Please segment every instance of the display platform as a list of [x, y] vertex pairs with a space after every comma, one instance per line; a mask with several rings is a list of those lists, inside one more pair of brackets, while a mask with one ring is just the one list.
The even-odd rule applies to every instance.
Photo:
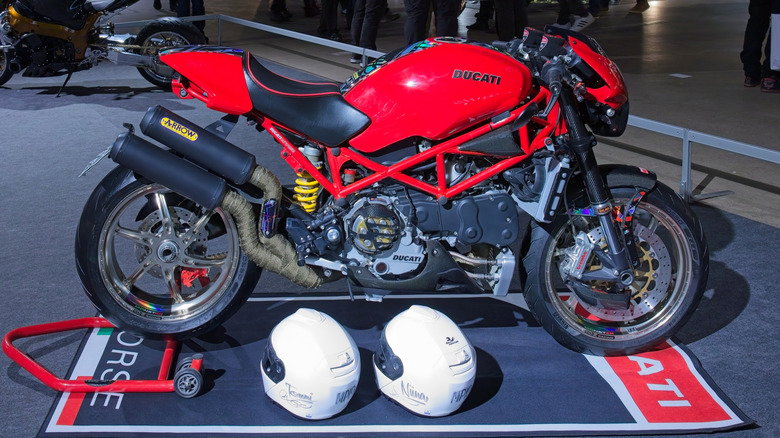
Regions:
[[[38, 436], [88, 436], [162, 434], [212, 435], [217, 434], [286, 436], [293, 435], [342, 436], [351, 434], [468, 436], [515, 435], [579, 435], [688, 433], [730, 429], [753, 423], [719, 389], [687, 348], [670, 341], [667, 349], [635, 356], [608, 358], [580, 355], [558, 345], [523, 308], [509, 302], [484, 296], [422, 297], [388, 297], [381, 304], [339, 297], [253, 298], [215, 334], [184, 342], [180, 356], [203, 352], [206, 383], [204, 394], [186, 400], [172, 393], [156, 394], [58, 394]], [[412, 414], [382, 396], [375, 385], [371, 358], [384, 324], [414, 303], [438, 309], [456, 322], [470, 339], [477, 353], [477, 377], [472, 391], [459, 410], [444, 418], [424, 418]], [[349, 331], [359, 348], [362, 368], [358, 389], [345, 410], [331, 419], [316, 421], [300, 420], [272, 402], [264, 395], [259, 367], [268, 334], [277, 323], [303, 306], [330, 314]], [[163, 341], [143, 340], [117, 329], [95, 329], [87, 333], [67, 377], [92, 377], [96, 379], [142, 379], [156, 376], [165, 345]]]

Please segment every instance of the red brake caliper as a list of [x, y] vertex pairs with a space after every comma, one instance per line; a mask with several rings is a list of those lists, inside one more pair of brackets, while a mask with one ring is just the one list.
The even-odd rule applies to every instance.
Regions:
[[180, 277], [182, 285], [188, 287], [192, 287], [193, 283], [196, 279], [200, 279], [201, 286], [205, 286], [209, 283], [208, 274], [208, 270], [205, 268], [182, 268]]

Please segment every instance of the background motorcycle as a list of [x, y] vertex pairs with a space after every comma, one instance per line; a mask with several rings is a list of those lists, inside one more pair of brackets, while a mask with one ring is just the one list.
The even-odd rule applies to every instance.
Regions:
[[[608, 355], [651, 349], [672, 335], [687, 321], [703, 294], [708, 271], [708, 250], [700, 223], [680, 197], [648, 171], [634, 166], [597, 166], [594, 135], [620, 136], [628, 123], [628, 96], [621, 73], [595, 41], [579, 33], [547, 28], [556, 35], [527, 29], [525, 38], [489, 45], [453, 38], [430, 39], [382, 57], [342, 84], [301, 82], [268, 71], [250, 54], [227, 48], [184, 48], [165, 51], [160, 58], [180, 74], [172, 88], [182, 98], [196, 98], [228, 116], [204, 129], [163, 108], [151, 108], [140, 124], [144, 133], [174, 150], [163, 150], [132, 132], [121, 134], [109, 152], [120, 165], [99, 184], [85, 206], [76, 236], [76, 262], [85, 291], [102, 314], [120, 327], [146, 336], [186, 338], [210, 331], [230, 316], [252, 292], [264, 267], [310, 289], [343, 276], [377, 302], [390, 291], [472, 291], [506, 295], [515, 270], [523, 281], [525, 301], [542, 326], [559, 342], [573, 350]], [[282, 188], [275, 176], [256, 163], [254, 156], [224, 140], [241, 114], [282, 145], [282, 157], [298, 175], [294, 189]], [[520, 242], [522, 217], [530, 218], [529, 238]]]
[[22, 72], [24, 76], [41, 77], [68, 74], [65, 84], [72, 73], [91, 68], [104, 60], [137, 66], [142, 76], [156, 86], [170, 89], [172, 72], [170, 68], [160, 63], [157, 55], [161, 49], [185, 45], [206, 43], [204, 35], [191, 23], [168, 17], [152, 21], [140, 30], [136, 36], [114, 34], [112, 23], [105, 21], [112, 15], [137, 2], [137, 0], [75, 0], [61, 1], [39, 0], [7, 0], [2, 2], [0, 17], [0, 84], [5, 84], [14, 74]]

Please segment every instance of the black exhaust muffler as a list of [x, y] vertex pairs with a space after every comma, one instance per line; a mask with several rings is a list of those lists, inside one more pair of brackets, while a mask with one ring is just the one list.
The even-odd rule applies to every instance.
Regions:
[[121, 165], [194, 201], [208, 210], [212, 210], [220, 205], [227, 192], [227, 184], [224, 179], [176, 156], [172, 153], [160, 148], [145, 140], [130, 133], [123, 133], [115, 141], [110, 152], [111, 159]]
[[149, 109], [140, 124], [142, 132], [148, 136], [177, 151], [195, 163], [213, 172], [238, 184], [243, 184], [248, 181], [256, 164], [254, 155], [253, 155], [199, 126], [159, 105], [158, 105]]
[[8, 68], [12, 73], [17, 74], [21, 72], [24, 68], [24, 66], [21, 60], [17, 58], [13, 58], [8, 61]]

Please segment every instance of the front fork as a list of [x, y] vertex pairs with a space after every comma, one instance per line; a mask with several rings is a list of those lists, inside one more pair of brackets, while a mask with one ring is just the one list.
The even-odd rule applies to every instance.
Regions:
[[595, 144], [595, 140], [585, 127], [581, 119], [570, 90], [565, 88], [559, 98], [560, 105], [563, 111], [569, 134], [569, 147], [581, 167], [584, 178], [585, 186], [592, 210], [598, 219], [607, 245], [607, 253], [600, 257], [604, 266], [610, 268], [616, 282], [625, 287], [631, 285], [634, 280], [633, 265], [639, 262], [631, 233], [630, 212], [613, 214], [614, 209], [612, 200], [598, 166], [592, 149]]

